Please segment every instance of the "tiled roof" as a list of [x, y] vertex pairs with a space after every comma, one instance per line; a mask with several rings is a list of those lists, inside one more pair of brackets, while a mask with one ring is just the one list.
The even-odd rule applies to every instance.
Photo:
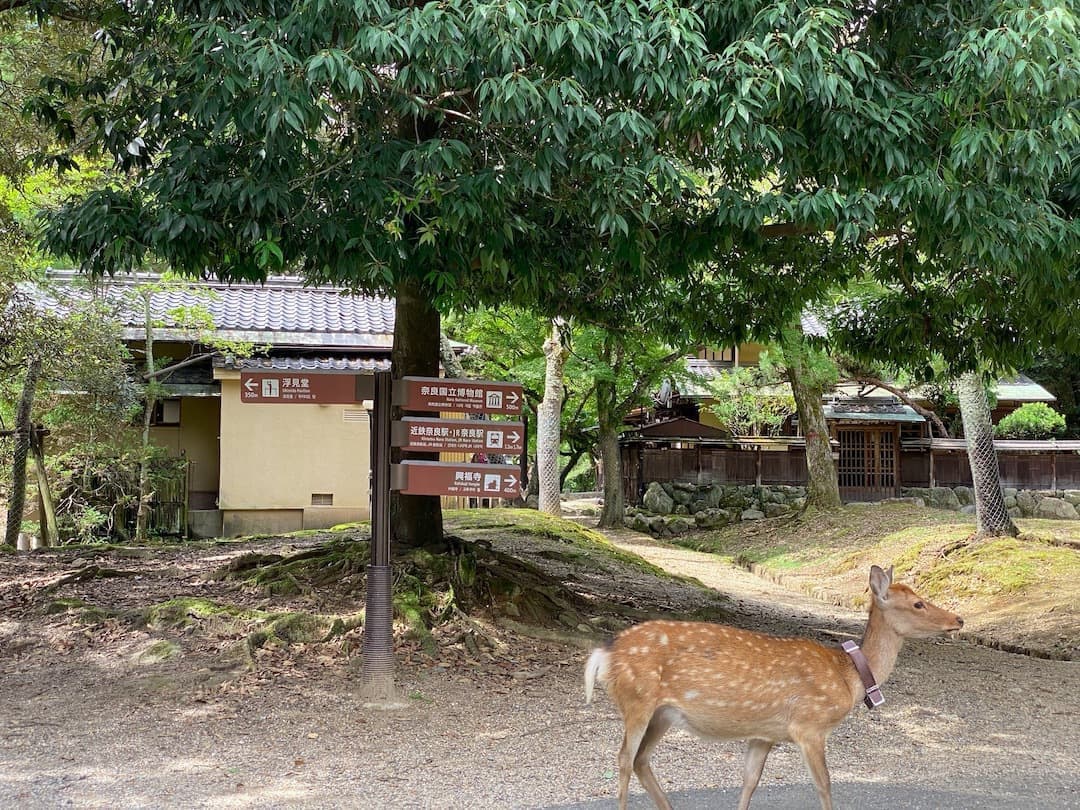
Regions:
[[1054, 402], [1057, 398], [1042, 386], [1025, 375], [1019, 374], [1011, 378], [1003, 378], [998, 380], [995, 387], [996, 398], [1000, 401], [1045, 402]]
[[[309, 287], [296, 277], [270, 277], [265, 284], [206, 281], [178, 281], [165, 290], [153, 292], [151, 300], [152, 317], [159, 324], [155, 329], [156, 339], [191, 339], [171, 314], [181, 308], [200, 307], [208, 311], [213, 320], [215, 332], [221, 337], [282, 346], [314, 346], [387, 349], [391, 346], [394, 323], [394, 303], [392, 299], [352, 294], [334, 287]], [[160, 281], [160, 276], [140, 275], [103, 279], [99, 290], [118, 306], [118, 314], [125, 326], [125, 337], [136, 339], [143, 334], [144, 315], [130, 294], [140, 285]], [[81, 275], [73, 271], [49, 270], [48, 283], [61, 294], [85, 296], [90, 294]], [[47, 307], [63, 310], [61, 295], [38, 289], [34, 295]]]
[[848, 398], [838, 397], [823, 405], [824, 417], [829, 419], [848, 421], [925, 422], [925, 418], [895, 397], [885, 398]]
[[826, 326], [819, 317], [819, 315], [807, 308], [803, 310], [800, 316], [800, 325], [803, 333], [809, 336], [816, 337], [827, 337], [828, 331]]
[[390, 361], [368, 357], [346, 358], [279, 356], [267, 358], [247, 358], [236, 360], [215, 357], [214, 365], [218, 367], [249, 371], [334, 371], [359, 373], [390, 369]]

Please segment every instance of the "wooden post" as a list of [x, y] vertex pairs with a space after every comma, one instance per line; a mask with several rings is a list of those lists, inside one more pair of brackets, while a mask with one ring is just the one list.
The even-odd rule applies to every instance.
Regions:
[[894, 467], [893, 474], [894, 490], [893, 497], [899, 497], [901, 490], [901, 444], [900, 439], [901, 429], [898, 423], [893, 432], [894, 441], [893, 454], [893, 461]]
[[390, 561], [390, 514], [391, 376], [389, 371], [376, 371], [375, 376], [374, 405], [371, 422], [371, 563], [367, 566], [366, 591], [366, 605], [362, 645], [361, 684], [366, 697], [377, 702], [394, 700], [394, 661], [392, 619], [392, 581]]

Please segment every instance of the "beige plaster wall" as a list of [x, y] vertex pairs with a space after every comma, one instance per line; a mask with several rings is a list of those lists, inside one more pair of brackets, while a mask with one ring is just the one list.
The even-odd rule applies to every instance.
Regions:
[[[316, 528], [350, 520], [366, 519], [370, 513], [368, 486], [370, 429], [366, 413], [360, 405], [323, 405], [242, 403], [240, 396], [239, 376], [220, 378], [221, 390], [220, 465], [219, 505], [225, 514], [225, 530], [228, 535], [250, 531]], [[333, 495], [332, 506], [312, 505], [312, 494]]]
[[699, 412], [699, 420], [702, 424], [721, 429], [727, 429], [716, 417], [712, 412], [705, 408], [713, 400], [702, 400]]
[[738, 352], [738, 366], [746, 366], [757, 365], [760, 360], [760, 355], [765, 351], [765, 347], [760, 344], [754, 343], [744, 343], [739, 345]]
[[218, 438], [220, 419], [220, 403], [217, 397], [183, 397], [180, 406], [180, 425], [152, 426], [150, 435], [152, 444], [165, 448], [171, 456], [184, 455], [191, 464], [190, 469], [189, 492], [200, 494], [193, 496], [191, 508], [206, 508], [211, 506], [219, 486], [219, 461]]
[[215, 397], [188, 397], [181, 400], [181, 410], [180, 443], [187, 456], [192, 463], [190, 487], [191, 491], [208, 492], [217, 491], [219, 484], [219, 460], [218, 437], [220, 422], [220, 400]]

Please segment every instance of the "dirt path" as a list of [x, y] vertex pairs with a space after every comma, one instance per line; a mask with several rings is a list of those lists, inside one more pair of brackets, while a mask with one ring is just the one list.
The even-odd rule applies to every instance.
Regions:
[[[177, 638], [183, 654], [165, 662], [139, 655], [156, 641], [153, 633], [110, 627], [101, 632], [20, 607], [46, 577], [32, 556], [1, 561], [0, 628], [0, 808], [475, 808], [614, 807], [614, 761], [621, 730], [609, 700], [583, 705], [580, 677], [587, 650], [503, 633], [505, 648], [490, 656], [458, 658], [452, 667], [403, 653], [398, 679], [407, 707], [396, 711], [365, 710], [354, 691], [344, 652], [321, 644], [270, 654], [252, 670], [243, 669], [197, 635]], [[873, 714], [860, 708], [833, 734], [829, 759], [839, 807], [886, 803], [891, 807], [1076, 807], [1080, 770], [1080, 667], [1074, 663], [1038, 660], [952, 641], [910, 643], [885, 691], [888, 703]], [[726, 595], [733, 622], [773, 632], [799, 633], [832, 640], [859, 633], [861, 616], [788, 591], [705, 556], [620, 532], [615, 542], [672, 571], [696, 577]], [[741, 745], [710, 743], [673, 731], [654, 756], [655, 769], [679, 807], [732, 806], [741, 765]], [[198, 571], [222, 560], [157, 561], [137, 580], [107, 582], [101, 594], [75, 583], [56, 595], [120, 599], [208, 590]], [[769, 760], [755, 807], [815, 808], [814, 792], [793, 747], [781, 746]], [[677, 581], [655, 585], [678, 605], [694, 588]], [[635, 783], [632, 807], [650, 807]]]

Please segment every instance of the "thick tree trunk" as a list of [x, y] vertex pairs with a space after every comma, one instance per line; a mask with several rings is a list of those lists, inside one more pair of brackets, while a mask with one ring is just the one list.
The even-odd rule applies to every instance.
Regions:
[[548, 514], [561, 515], [559, 450], [561, 442], [561, 417], [564, 394], [564, 382], [563, 371], [567, 352], [562, 335], [563, 323], [560, 318], [552, 321], [551, 333], [543, 348], [546, 359], [545, 392], [538, 410], [537, 437], [537, 476], [539, 480], [539, 510]]
[[[399, 284], [396, 291], [395, 324], [392, 354], [392, 378], [396, 380], [406, 376], [438, 377], [439, 370], [440, 315], [423, 295], [418, 284], [412, 281], [406, 281]], [[390, 502], [390, 521], [395, 551], [442, 544], [443, 536], [443, 520], [440, 497], [404, 495], [392, 491]], [[401, 460], [401, 451], [393, 448], [390, 460], [395, 463]], [[402, 411], [396, 407], [392, 409], [392, 419], [401, 419]], [[437, 460], [437, 455], [427, 455], [429, 459]], [[424, 458], [424, 455], [409, 455], [416, 458]]]
[[976, 536], [1017, 536], [1020, 532], [1008, 513], [1000, 482], [998, 462], [994, 445], [989, 405], [981, 376], [973, 372], [962, 375], [957, 382], [957, 390], [973, 482], [977, 523]]
[[617, 393], [614, 379], [597, 382], [596, 391], [599, 431], [598, 448], [603, 474], [603, 494], [604, 502], [599, 521], [599, 527], [610, 528], [625, 526], [625, 508], [618, 440], [618, 428], [621, 420], [616, 403]]
[[788, 343], [784, 347], [786, 375], [792, 389], [801, 428], [805, 439], [807, 474], [807, 507], [828, 510], [840, 509], [841, 505], [836, 467], [833, 461], [828, 427], [822, 405], [823, 389], [811, 381], [802, 354], [802, 347]]
[[40, 358], [32, 357], [28, 365], [15, 417], [15, 429], [12, 472], [5, 537], [5, 543], [13, 547], [17, 546], [25, 505], [27, 459], [31, 453], [32, 433], [32, 410], [37, 384], [41, 374], [42, 362]]

